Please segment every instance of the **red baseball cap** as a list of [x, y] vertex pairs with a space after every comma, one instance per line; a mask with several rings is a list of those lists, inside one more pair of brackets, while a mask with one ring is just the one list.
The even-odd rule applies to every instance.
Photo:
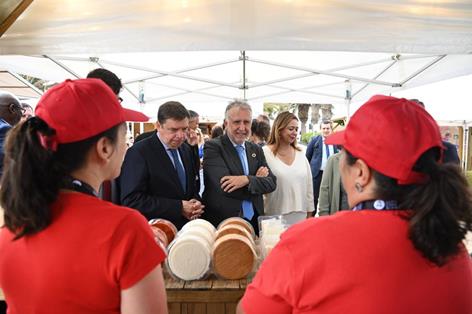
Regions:
[[337, 144], [341, 145], [354, 156], [363, 160], [373, 169], [389, 177], [397, 179], [398, 184], [411, 184], [424, 182], [424, 175], [412, 170], [421, 155], [430, 148], [437, 147], [443, 149], [439, 128], [435, 120], [423, 108], [413, 101], [387, 96], [375, 95], [357, 110], [350, 120], [345, 130], [330, 135], [325, 142], [329, 144]]
[[96, 79], [80, 79], [76, 80], [67, 80], [51, 88], [42, 96], [37, 105], [35, 111], [35, 115], [45, 121], [52, 128], [56, 130], [57, 143], [69, 143], [83, 140], [92, 137], [113, 127], [125, 121], [131, 121], [144, 122], [150, 120], [147, 116], [137, 111], [126, 109], [122, 107], [113, 91], [102, 80]]

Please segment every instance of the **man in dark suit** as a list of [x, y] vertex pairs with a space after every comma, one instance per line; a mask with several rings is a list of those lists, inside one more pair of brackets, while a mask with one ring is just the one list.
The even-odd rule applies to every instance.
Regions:
[[330, 156], [338, 152], [337, 147], [332, 145], [328, 145], [324, 143], [325, 138], [332, 133], [332, 122], [328, 120], [323, 120], [320, 125], [321, 135], [316, 136], [312, 138], [307, 147], [306, 154], [307, 159], [310, 163], [312, 174], [313, 185], [314, 199], [314, 207], [313, 216], [316, 214], [318, 202], [320, 186], [323, 172], [326, 166], [327, 161]]
[[225, 112], [225, 135], [220, 136], [205, 143], [204, 150], [203, 164], [205, 188], [203, 195], [203, 199], [206, 206], [206, 212], [204, 217], [216, 225], [226, 218], [237, 216], [242, 217], [251, 222], [254, 228], [258, 231], [257, 217], [263, 214], [263, 194], [273, 192], [276, 187], [276, 178], [268, 167], [262, 149], [256, 144], [245, 141], [250, 135], [252, 116], [252, 109], [246, 102], [236, 101], [228, 105]]
[[169, 220], [175, 224], [178, 229], [191, 219], [198, 218], [202, 213], [204, 208], [199, 199], [197, 181], [198, 175], [195, 171], [193, 155], [188, 145], [183, 145], [186, 139], [188, 130], [189, 114], [183, 105], [177, 102], [167, 102], [158, 109], [157, 133], [135, 144], [127, 151], [123, 165], [120, 179], [122, 204], [139, 210], [147, 219], [162, 218]]
[[6, 92], [0, 91], [0, 175], [2, 174], [3, 168], [4, 146], [5, 140], [8, 132], [13, 126], [19, 122], [24, 112], [24, 110], [20, 102], [17, 97], [10, 93]]
[[[446, 163], [453, 163], [459, 166], [460, 166], [460, 160], [458, 154], [457, 149], [455, 145], [444, 140], [442, 140], [445, 149], [443, 153], [443, 162]], [[426, 108], [423, 102], [417, 99], [409, 99], [412, 101], [416, 103], [425, 109], [427, 109]]]

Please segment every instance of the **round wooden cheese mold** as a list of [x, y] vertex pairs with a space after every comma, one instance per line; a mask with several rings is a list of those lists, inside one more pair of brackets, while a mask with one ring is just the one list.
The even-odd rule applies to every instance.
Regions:
[[235, 224], [232, 223], [224, 225], [222, 228], [219, 228], [216, 234], [216, 239], [214, 240], [217, 240], [222, 237], [229, 234], [238, 234], [244, 236], [250, 240], [252, 245], [255, 246], [254, 240], [253, 240], [251, 235], [247, 230], [247, 229], [243, 227], [239, 224]]
[[187, 236], [180, 237], [169, 247], [169, 251], [167, 261], [168, 268], [171, 274], [180, 279], [185, 280], [197, 280], [202, 278], [210, 272], [211, 251], [209, 246], [204, 239], [191, 235]]
[[168, 238], [164, 231], [163, 232], [160, 228], [153, 226], [151, 226], [151, 230], [153, 231], [155, 239], [161, 243], [165, 249], [168, 245]]
[[256, 236], [254, 229], [250, 223], [244, 219], [239, 217], [232, 217], [224, 220], [219, 224], [218, 229], [220, 229], [229, 224], [237, 224], [245, 228], [251, 235], [254, 240]]
[[177, 233], [177, 229], [173, 223], [167, 220], [163, 219], [153, 219], [149, 221], [149, 225], [156, 227], [160, 229], [166, 234], [167, 238], [167, 243], [171, 243], [175, 237]]
[[246, 278], [253, 269], [256, 262], [256, 253], [250, 241], [247, 237], [237, 234], [228, 234], [218, 239], [215, 243], [213, 250], [213, 269], [216, 274], [222, 278], [232, 280]]

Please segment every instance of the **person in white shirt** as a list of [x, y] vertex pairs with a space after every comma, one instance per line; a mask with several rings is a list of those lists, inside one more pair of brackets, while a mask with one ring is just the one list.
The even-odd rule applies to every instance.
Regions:
[[310, 165], [303, 152], [297, 145], [298, 119], [295, 115], [287, 111], [279, 114], [275, 120], [267, 144], [263, 149], [268, 165], [277, 178], [277, 186], [274, 192], [267, 194], [264, 204], [264, 211], [266, 215], [292, 214], [294, 220], [298, 220], [311, 216], [314, 209], [312, 178]]

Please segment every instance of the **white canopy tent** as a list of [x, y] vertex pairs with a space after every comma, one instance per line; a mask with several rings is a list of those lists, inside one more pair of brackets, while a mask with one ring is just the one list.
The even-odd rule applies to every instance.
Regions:
[[158, 105], [169, 99], [179, 100], [191, 108], [198, 108], [202, 111], [222, 110], [222, 105], [234, 98], [244, 98], [257, 107], [263, 102], [319, 103], [348, 104], [352, 102], [361, 102], [375, 93], [395, 93], [402, 90], [472, 73], [472, 4], [468, 1], [442, 0], [356, 1], [249, 0], [227, 1], [196, 0], [130, 1], [125, 0], [83, 1], [66, 0], [59, 3], [52, 0], [35, 0], [6, 33], [0, 39], [0, 67], [14, 73], [19, 73], [54, 81], [83, 76], [90, 70], [100, 66], [108, 68], [118, 74], [126, 84], [125, 106], [140, 108], [150, 116], [154, 116]]
[[216, 104], [226, 104], [230, 99], [243, 98], [254, 104], [265, 102], [320, 103], [345, 104], [352, 100], [360, 102], [376, 93], [390, 93], [403, 89], [418, 86], [463, 74], [472, 73], [472, 55], [393, 55], [381, 53], [311, 52], [256, 51], [244, 52], [226, 51], [210, 52], [174, 52], [111, 54], [89, 56], [0, 56], [0, 67], [10, 71], [44, 79], [49, 81], [58, 82], [67, 78], [84, 77], [91, 70], [98, 67], [104, 67], [118, 74], [125, 84], [125, 90], [122, 94], [127, 106], [138, 106], [147, 113], [154, 117], [158, 105], [170, 99], [178, 100], [186, 104], [205, 105], [209, 111]]

